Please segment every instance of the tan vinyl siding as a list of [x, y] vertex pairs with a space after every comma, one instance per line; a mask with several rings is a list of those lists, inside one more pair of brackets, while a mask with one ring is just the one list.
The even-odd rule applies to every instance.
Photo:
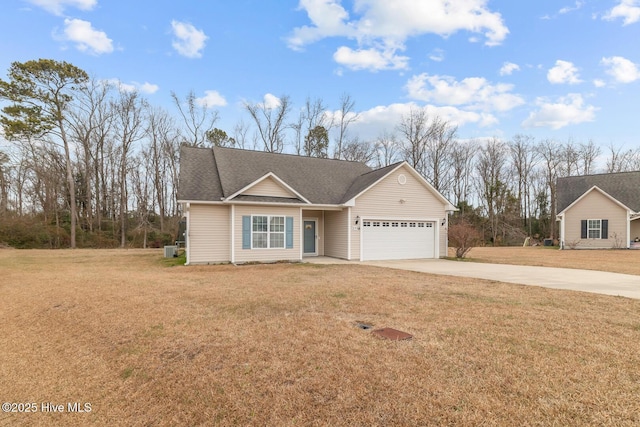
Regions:
[[[626, 248], [628, 244], [627, 239], [627, 211], [618, 205], [598, 191], [592, 191], [579, 201], [565, 213], [564, 245], [567, 249], [574, 246], [577, 248], [606, 248], [621, 247]], [[581, 239], [581, 220], [587, 220], [589, 219], [604, 219], [608, 220], [608, 239]]]
[[216, 263], [230, 261], [230, 241], [229, 226], [230, 215], [228, 206], [205, 205], [191, 204], [189, 211], [189, 228], [188, 232], [189, 246], [189, 264]]
[[635, 240], [636, 238], [640, 239], [640, 218], [630, 222], [631, 227], [630, 238], [631, 240]]
[[324, 216], [324, 237], [325, 242], [324, 247], [324, 255], [332, 257], [346, 259], [348, 258], [348, 246], [347, 242], [348, 238], [348, 211], [346, 208], [341, 211], [325, 211]]
[[[264, 207], [255, 205], [251, 206], [235, 205], [235, 225], [234, 229], [235, 243], [235, 262], [239, 263], [257, 261], [261, 261], [265, 262], [286, 260], [287, 261], [300, 260], [300, 208], [292, 207], [264, 206]], [[263, 215], [293, 217], [293, 224], [294, 228], [292, 249], [242, 249], [242, 216]]]
[[324, 230], [323, 211], [319, 211], [303, 210], [303, 219], [317, 219], [317, 227], [316, 232], [318, 236], [317, 245], [318, 256], [324, 256]]
[[242, 193], [244, 195], [263, 196], [280, 197], [284, 197], [288, 198], [292, 197], [296, 197], [293, 193], [289, 191], [280, 184], [271, 178], [267, 178], [251, 187]]
[[[431, 220], [436, 221], [436, 226], [439, 230], [439, 257], [445, 257], [447, 253], [446, 248], [446, 228], [441, 226], [441, 219], [446, 218], [445, 205], [419, 181], [415, 178], [407, 168], [403, 166], [394, 172], [356, 199], [356, 204], [352, 211], [352, 218], [359, 216], [364, 219], [400, 219]], [[352, 231], [352, 259], [360, 260], [360, 231]], [[401, 173], [407, 178], [404, 185], [399, 184], [398, 178]], [[399, 202], [402, 198], [404, 203]]]

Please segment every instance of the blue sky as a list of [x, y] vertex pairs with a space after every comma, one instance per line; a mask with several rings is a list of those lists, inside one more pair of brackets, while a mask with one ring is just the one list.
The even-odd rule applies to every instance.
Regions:
[[640, 146], [640, 0], [494, 0], [182, 0], [4, 0], [0, 20], [0, 76], [4, 79], [11, 62], [47, 58], [71, 62], [98, 79], [115, 79], [143, 93], [152, 104], [172, 109], [170, 91], [182, 96], [193, 90], [196, 96], [220, 113], [219, 127], [230, 133], [240, 119], [251, 122], [243, 107], [244, 102], [276, 102], [281, 95], [289, 95], [293, 104], [291, 122], [307, 98], [321, 98], [330, 109], [338, 109], [340, 95], [347, 92], [355, 101], [359, 119], [350, 131], [364, 139], [375, 139], [383, 130], [391, 131], [412, 106], [426, 107], [429, 113], [458, 124], [458, 138], [511, 137], [517, 133], [565, 141], [585, 142], [590, 139], [602, 146], [614, 145], [632, 148]]

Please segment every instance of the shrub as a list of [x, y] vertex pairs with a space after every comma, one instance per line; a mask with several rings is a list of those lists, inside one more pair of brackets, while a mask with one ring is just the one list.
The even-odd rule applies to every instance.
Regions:
[[449, 226], [449, 230], [448, 232], [450, 243], [455, 249], [456, 258], [465, 258], [468, 252], [481, 241], [481, 236], [477, 229], [473, 227], [474, 226], [463, 218]]

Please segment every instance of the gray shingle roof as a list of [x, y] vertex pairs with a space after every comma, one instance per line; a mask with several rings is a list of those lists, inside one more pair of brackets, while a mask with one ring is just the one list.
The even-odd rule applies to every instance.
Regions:
[[328, 159], [323, 159], [219, 147], [207, 148], [182, 147], [181, 152], [178, 200], [187, 200], [218, 201], [235, 193], [258, 179], [271, 172], [313, 204], [340, 204], [348, 193], [355, 195], [379, 178], [387, 168], [380, 169], [370, 176], [371, 168], [362, 163]]
[[581, 196], [592, 187], [596, 186], [623, 204], [636, 212], [640, 212], [640, 171], [636, 172], [628, 172], [567, 177], [557, 179], [557, 186], [558, 212], [562, 211]]

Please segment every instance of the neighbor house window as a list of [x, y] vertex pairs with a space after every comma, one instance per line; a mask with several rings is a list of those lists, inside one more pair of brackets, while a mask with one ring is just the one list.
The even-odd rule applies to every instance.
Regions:
[[252, 248], [285, 248], [285, 216], [252, 216]]
[[602, 227], [602, 223], [600, 219], [590, 219], [587, 224], [588, 238], [593, 239], [600, 239], [602, 234], [601, 235]]

